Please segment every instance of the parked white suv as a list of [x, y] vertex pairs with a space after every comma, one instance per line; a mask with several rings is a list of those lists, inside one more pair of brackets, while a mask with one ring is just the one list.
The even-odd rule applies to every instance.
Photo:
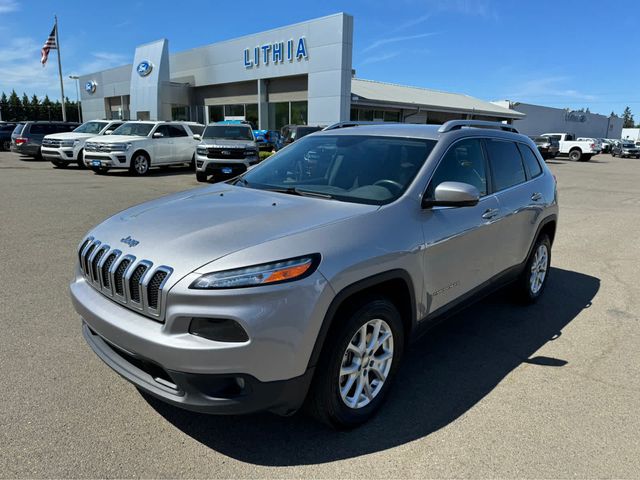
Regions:
[[163, 166], [185, 164], [190, 164], [194, 162], [195, 150], [205, 125], [189, 122], [139, 121], [131, 121], [125, 123], [115, 130], [111, 136], [94, 138], [86, 143], [84, 159], [86, 165], [99, 174], [105, 173], [111, 169], [129, 169], [134, 175], [147, 175], [151, 166]]
[[42, 141], [41, 152], [43, 158], [50, 161], [55, 166], [59, 168], [65, 168], [71, 163], [76, 163], [82, 168], [86, 167], [83, 160], [84, 147], [87, 140], [95, 136], [108, 135], [124, 123], [120, 120], [92, 120], [84, 123], [71, 132], [63, 132], [54, 134], [46, 135]]

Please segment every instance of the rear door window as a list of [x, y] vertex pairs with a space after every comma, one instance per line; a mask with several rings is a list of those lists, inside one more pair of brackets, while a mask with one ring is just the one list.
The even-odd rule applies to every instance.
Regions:
[[183, 126], [179, 125], [168, 125], [169, 135], [172, 137], [187, 137], [188, 135], [186, 131]]
[[49, 125], [45, 124], [32, 124], [29, 130], [29, 133], [33, 135], [45, 135], [51, 133], [49, 129]]
[[542, 174], [542, 168], [536, 156], [532, 150], [526, 145], [522, 144], [517, 144], [522, 156], [528, 174], [528, 178], [534, 178]]
[[462, 140], [452, 145], [443, 157], [434, 174], [430, 183], [427, 193], [428, 198], [432, 198], [435, 192], [435, 188], [441, 183], [449, 181], [460, 182], [472, 185], [476, 187], [482, 196], [486, 195], [488, 191], [487, 182], [487, 174], [485, 166], [485, 158], [483, 152], [481, 141], [479, 139], [471, 138]]
[[497, 192], [511, 187], [526, 181], [526, 175], [521, 156], [515, 142], [492, 139], [486, 139], [485, 142], [492, 172], [493, 186], [494, 191]]

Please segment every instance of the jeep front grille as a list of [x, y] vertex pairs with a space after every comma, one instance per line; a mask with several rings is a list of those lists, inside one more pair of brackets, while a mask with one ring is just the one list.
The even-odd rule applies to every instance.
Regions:
[[94, 288], [114, 301], [157, 320], [163, 320], [164, 295], [164, 287], [173, 269], [167, 266], [154, 267], [152, 262], [145, 260], [138, 260], [132, 255], [122, 255], [121, 251], [110, 247], [89, 236], [81, 245], [78, 253], [80, 268], [87, 282]]

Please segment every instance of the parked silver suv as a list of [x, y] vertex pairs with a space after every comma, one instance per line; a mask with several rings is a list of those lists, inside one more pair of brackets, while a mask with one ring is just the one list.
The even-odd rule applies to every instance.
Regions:
[[446, 313], [506, 283], [515, 282], [516, 291], [527, 303], [540, 299], [547, 281], [558, 212], [556, 183], [532, 141], [505, 124], [453, 120], [440, 127], [424, 125], [372, 125], [321, 131], [303, 138], [232, 181], [172, 195], [125, 210], [94, 228], [81, 242], [71, 293], [87, 342], [103, 361], [139, 388], [175, 406], [208, 413], [245, 413], [263, 409], [289, 415], [307, 402], [311, 413], [337, 428], [352, 427], [367, 420], [384, 401], [408, 343]]

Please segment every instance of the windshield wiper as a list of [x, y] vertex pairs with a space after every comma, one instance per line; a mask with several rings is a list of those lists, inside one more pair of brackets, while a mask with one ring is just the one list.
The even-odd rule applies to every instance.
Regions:
[[262, 189], [265, 190], [293, 195], [310, 197], [314, 197], [328, 199], [333, 199], [334, 197], [329, 194], [320, 192], [301, 189], [297, 187], [285, 187], [287, 188], [279, 187], [267, 187]]

